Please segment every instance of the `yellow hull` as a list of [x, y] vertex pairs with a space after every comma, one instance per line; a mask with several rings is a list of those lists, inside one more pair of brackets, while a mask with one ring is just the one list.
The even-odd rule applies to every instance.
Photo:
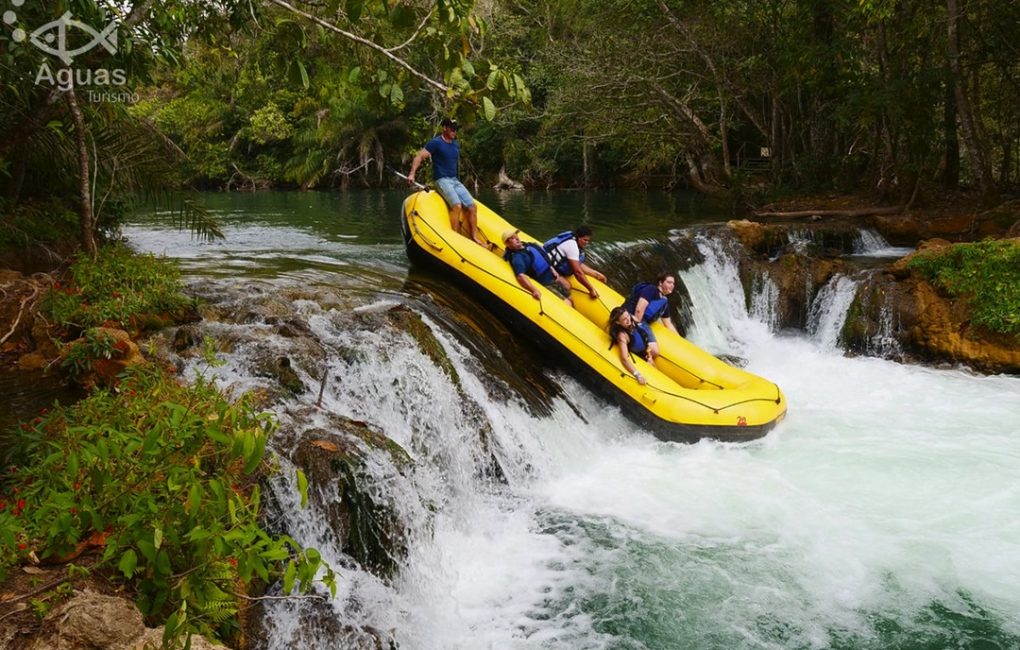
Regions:
[[[608, 311], [624, 302], [624, 297], [608, 286], [589, 277], [600, 297], [593, 300], [573, 277], [573, 308], [543, 286], [541, 300], [536, 300], [518, 284], [508, 263], [502, 257], [501, 233], [514, 226], [483, 205], [478, 203], [478, 229], [500, 248], [495, 253], [452, 231], [447, 207], [437, 192], [423, 191], [412, 195], [403, 203], [402, 228], [409, 256], [415, 261], [426, 263], [457, 279], [520, 332], [557, 352], [601, 393], [616, 399], [627, 413], [662, 439], [681, 441], [709, 437], [724, 440], [749, 440], [762, 436], [786, 415], [786, 398], [776, 384], [721, 361], [656, 322], [653, 327], [661, 352], [655, 366], [635, 357], [634, 363], [648, 381], [643, 387], [622, 367], [617, 349], [609, 347]], [[522, 231], [521, 241], [537, 241]]]

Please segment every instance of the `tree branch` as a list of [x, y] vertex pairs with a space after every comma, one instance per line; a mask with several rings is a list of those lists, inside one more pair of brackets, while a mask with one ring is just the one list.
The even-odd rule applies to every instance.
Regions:
[[353, 33], [342, 29], [320, 18], [295, 7], [284, 0], [268, 0], [271, 2], [293, 13], [301, 16], [329, 30], [339, 34], [346, 38], [378, 52], [428, 85], [444, 93], [449, 91], [450, 87], [436, 80], [421, 72], [399, 57], [380, 45], [372, 41]]

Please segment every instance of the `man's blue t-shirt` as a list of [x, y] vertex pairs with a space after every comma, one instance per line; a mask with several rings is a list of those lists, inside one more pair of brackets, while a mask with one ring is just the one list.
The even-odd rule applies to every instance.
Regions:
[[436, 136], [431, 140], [424, 147], [432, 157], [434, 179], [448, 178], [458, 178], [458, 162], [460, 150], [460, 145], [458, 139], [448, 143], [440, 136]]

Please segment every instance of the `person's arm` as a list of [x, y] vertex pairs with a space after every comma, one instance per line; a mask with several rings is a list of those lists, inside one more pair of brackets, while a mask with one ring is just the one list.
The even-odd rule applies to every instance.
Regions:
[[597, 292], [590, 282], [585, 271], [585, 265], [574, 259], [568, 259], [568, 263], [572, 270], [574, 275], [578, 280], [587, 290], [591, 299], [598, 299], [598, 294]]
[[581, 267], [586, 275], [594, 277], [603, 283], [607, 281], [607, 277], [603, 274], [584, 263], [581, 263]]
[[520, 273], [516, 275], [517, 282], [535, 298], [533, 299], [540, 300], [541, 294], [525, 273]]
[[649, 303], [649, 301], [645, 298], [641, 297], [636, 301], [635, 309], [633, 315], [633, 319], [637, 322], [642, 322], [643, 320], [644, 313]]
[[663, 323], [665, 327], [675, 333], [679, 334], [679, 333], [669, 316], [662, 316], [660, 319]]
[[415, 175], [417, 170], [424, 159], [431, 157], [430, 153], [426, 148], [422, 148], [415, 157], [412, 162], [410, 170], [407, 176], [409, 184], [414, 184]]
[[647, 380], [637, 369], [630, 359], [628, 348], [629, 336], [626, 332], [621, 332], [617, 334], [616, 343], [620, 357], [621, 362], [625, 369], [635, 377], [640, 385], [644, 385]]

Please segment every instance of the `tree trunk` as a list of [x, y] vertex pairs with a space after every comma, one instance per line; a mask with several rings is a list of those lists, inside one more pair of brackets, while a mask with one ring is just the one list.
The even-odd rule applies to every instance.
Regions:
[[720, 102], [720, 112], [719, 125], [720, 137], [722, 148], [722, 158], [724, 173], [727, 178], [732, 178], [731, 156], [728, 135], [728, 125], [725, 99], [720, 92], [719, 100]]
[[981, 192], [987, 196], [994, 192], [994, 181], [986, 150], [980, 139], [980, 131], [975, 121], [974, 116], [966, 90], [960, 63], [959, 27], [960, 15], [958, 0], [947, 0], [947, 24], [948, 36], [947, 51], [950, 76], [968, 158], [977, 176]]
[[77, 101], [74, 88], [66, 92], [67, 103], [75, 126], [75, 139], [78, 151], [79, 181], [79, 199], [81, 243], [85, 251], [95, 259], [98, 252], [94, 234], [94, 219], [91, 193], [90, 170], [90, 156], [87, 144], [85, 120]]
[[1005, 187], [1009, 186], [1012, 174], [1012, 155], [1013, 141], [1007, 137], [1002, 138], [1002, 160], [1000, 172], [1000, 186]]
[[701, 168], [693, 154], [688, 153], [685, 157], [688, 167], [688, 177], [691, 184], [696, 190], [706, 194], [715, 195], [725, 193], [725, 188], [717, 184], [712, 183], [704, 178]]
[[591, 163], [590, 143], [586, 137], [582, 137], [582, 153], [583, 175], [583, 187], [587, 189], [590, 185]]
[[960, 158], [960, 152], [958, 132], [956, 104], [952, 87], [951, 79], [947, 79], [946, 94], [944, 105], [944, 115], [945, 163], [943, 172], [942, 183], [945, 188], [950, 190], [958, 188], [959, 184]]

